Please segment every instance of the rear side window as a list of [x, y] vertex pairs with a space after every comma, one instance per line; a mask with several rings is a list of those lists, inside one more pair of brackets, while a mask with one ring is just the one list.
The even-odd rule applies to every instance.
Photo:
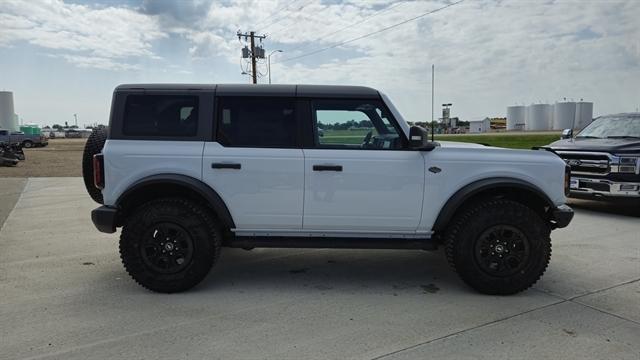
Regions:
[[156, 136], [187, 137], [196, 135], [198, 127], [198, 96], [176, 95], [129, 95], [126, 100], [123, 125], [123, 134], [133, 136]]
[[295, 100], [288, 98], [274, 98], [262, 97], [258, 98], [244, 97], [219, 97], [217, 109], [217, 141], [222, 145], [228, 147], [255, 147], [288, 148], [297, 147], [297, 125], [295, 113]]

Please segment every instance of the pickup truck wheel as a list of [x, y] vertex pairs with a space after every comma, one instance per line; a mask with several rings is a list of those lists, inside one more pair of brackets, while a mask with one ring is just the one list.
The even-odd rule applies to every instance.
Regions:
[[29, 140], [26, 140], [22, 142], [22, 147], [27, 148], [32, 148], [34, 144], [33, 143], [33, 142]]
[[101, 153], [107, 138], [107, 132], [103, 129], [94, 129], [90, 135], [85, 145], [82, 160], [82, 173], [85, 187], [91, 198], [99, 204], [104, 204], [103, 196], [101, 190], [95, 187], [94, 182], [93, 159], [94, 155]]
[[530, 287], [542, 276], [549, 262], [551, 253], [550, 228], [544, 220], [533, 210], [520, 203], [504, 199], [476, 202], [455, 217], [445, 235], [445, 249], [448, 261], [465, 283], [481, 293], [505, 295], [517, 293]]
[[121, 234], [119, 247], [121, 259], [128, 274], [138, 283], [149, 290], [165, 293], [181, 292], [192, 288], [204, 279], [219, 256], [221, 244], [221, 237], [214, 218], [205, 208], [190, 200], [178, 198], [166, 198], [148, 202], [140, 206], [127, 217]]

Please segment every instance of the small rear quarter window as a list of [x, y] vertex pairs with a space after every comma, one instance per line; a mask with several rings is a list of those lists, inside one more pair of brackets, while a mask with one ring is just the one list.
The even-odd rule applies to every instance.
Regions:
[[198, 97], [186, 95], [129, 95], [126, 99], [122, 130], [124, 135], [135, 136], [189, 137], [196, 136], [198, 127]]

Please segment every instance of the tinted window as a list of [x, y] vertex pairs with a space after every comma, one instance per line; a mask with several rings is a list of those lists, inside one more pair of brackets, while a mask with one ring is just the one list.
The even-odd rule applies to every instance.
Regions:
[[585, 137], [604, 138], [626, 138], [624, 137], [636, 138], [640, 138], [640, 116], [628, 115], [630, 116], [609, 116], [598, 118], [591, 123], [576, 136], [579, 138]]
[[315, 135], [315, 143], [317, 147], [331, 148], [389, 150], [403, 148], [403, 140], [390, 113], [380, 101], [372, 100], [315, 100], [313, 104], [313, 113], [316, 130]]
[[296, 147], [297, 143], [296, 139], [297, 125], [294, 111], [295, 103], [293, 99], [279, 98], [219, 97], [218, 112], [217, 141], [224, 146], [233, 147], [265, 147], [288, 148]]
[[172, 136], [179, 137], [194, 136], [197, 134], [198, 116], [198, 96], [171, 95], [129, 95], [126, 101], [123, 128], [123, 134], [127, 135], [150, 136]]

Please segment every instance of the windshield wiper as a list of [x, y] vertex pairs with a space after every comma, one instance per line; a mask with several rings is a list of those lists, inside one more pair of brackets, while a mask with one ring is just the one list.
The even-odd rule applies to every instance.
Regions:
[[600, 137], [594, 136], [590, 136], [584, 135], [586, 136], [576, 136], [576, 138], [585, 138], [596, 139], [600, 139]]
[[613, 136], [607, 136], [607, 138], [616, 139], [628, 139], [626, 138], [632, 139], [636, 139], [640, 138], [640, 136], [621, 135], [615, 135]]

